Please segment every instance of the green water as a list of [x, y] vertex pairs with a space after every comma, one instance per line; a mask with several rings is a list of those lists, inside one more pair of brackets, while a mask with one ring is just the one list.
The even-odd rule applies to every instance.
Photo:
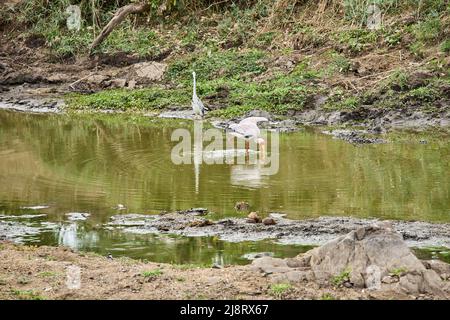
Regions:
[[[450, 140], [445, 137], [434, 138], [422, 145], [414, 135], [406, 136], [394, 143], [356, 146], [310, 130], [280, 135], [279, 151], [268, 150], [271, 155], [279, 154], [279, 171], [269, 176], [257, 165], [227, 164], [175, 165], [171, 160], [171, 150], [178, 143], [171, 141], [171, 135], [176, 128], [192, 129], [192, 121], [166, 120], [112, 116], [36, 115], [0, 111], [0, 215], [12, 215], [46, 213], [44, 220], [55, 224], [53, 229], [24, 239], [24, 241], [45, 244], [64, 244], [80, 249], [92, 250], [102, 253], [109, 252], [159, 261], [182, 263], [186, 262], [197, 263], [218, 259], [239, 263], [242, 255], [251, 252], [270, 251], [282, 256], [292, 256], [301, 251], [303, 247], [278, 245], [268, 242], [230, 244], [211, 238], [181, 238], [162, 236], [127, 235], [102, 229], [101, 225], [109, 221], [111, 215], [129, 213], [156, 213], [163, 210], [179, 210], [194, 207], [207, 207], [214, 218], [235, 215], [234, 204], [238, 201], [249, 201], [252, 209], [263, 213], [282, 212], [295, 219], [328, 215], [450, 222]], [[88, 212], [92, 215], [85, 222], [67, 222], [67, 212]], [[22, 206], [46, 205], [50, 208], [38, 210], [21, 209]], [[117, 210], [118, 203], [126, 206], [126, 210]]]

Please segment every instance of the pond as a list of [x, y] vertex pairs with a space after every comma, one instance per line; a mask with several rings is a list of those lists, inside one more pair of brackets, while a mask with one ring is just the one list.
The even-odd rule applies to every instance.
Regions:
[[[208, 208], [213, 218], [244, 215], [235, 211], [234, 206], [237, 201], [249, 201], [252, 211], [264, 212], [283, 212], [292, 220], [323, 216], [350, 216], [364, 218], [368, 217], [439, 222], [450, 222], [450, 145], [447, 139], [431, 139], [422, 144], [412, 134], [391, 143], [355, 146], [307, 128], [295, 133], [279, 134], [276, 150], [273, 141], [267, 144], [267, 153], [278, 160], [277, 170], [269, 172], [264, 165], [231, 163], [200, 163], [174, 164], [172, 151], [179, 141], [171, 141], [174, 130], [182, 128], [193, 136], [194, 124], [189, 120], [168, 120], [116, 115], [42, 115], [0, 111], [0, 220], [5, 221], [23, 221], [28, 227], [39, 226], [39, 232], [31, 232], [19, 238], [22, 242], [53, 245], [64, 244], [80, 250], [91, 250], [103, 254], [124, 255], [156, 261], [182, 263], [246, 263], [243, 255], [254, 252], [273, 252], [279, 256], [293, 256], [311, 247], [280, 245], [269, 241], [234, 243], [227, 243], [214, 238], [190, 238], [156, 235], [132, 235], [109, 230], [102, 227], [113, 215], [129, 213], [149, 214], [200, 207]], [[75, 212], [91, 214], [86, 220], [71, 221], [66, 214]]]

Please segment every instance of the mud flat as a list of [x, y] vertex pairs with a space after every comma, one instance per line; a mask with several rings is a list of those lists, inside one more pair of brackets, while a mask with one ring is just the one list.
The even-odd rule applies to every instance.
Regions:
[[[192, 211], [182, 211], [151, 216], [135, 214], [129, 215], [118, 215], [111, 217], [111, 221], [103, 226], [107, 228], [118, 229], [124, 232], [141, 233], [167, 233], [191, 237], [200, 236], [216, 236], [225, 241], [235, 242], [246, 241], [254, 241], [266, 239], [274, 239], [277, 243], [288, 244], [305, 244], [320, 245], [336, 237], [347, 233], [353, 230], [379, 222], [377, 219], [360, 219], [348, 217], [322, 217], [314, 219], [298, 220], [287, 219], [281, 214], [273, 213], [269, 215], [275, 220], [276, 225], [265, 225], [261, 223], [249, 223], [246, 218], [231, 218], [214, 221], [205, 217], [205, 211], [198, 212]], [[408, 245], [412, 247], [420, 247], [439, 246], [450, 247], [450, 224], [443, 224], [414, 221], [392, 221], [393, 229], [401, 234]]]

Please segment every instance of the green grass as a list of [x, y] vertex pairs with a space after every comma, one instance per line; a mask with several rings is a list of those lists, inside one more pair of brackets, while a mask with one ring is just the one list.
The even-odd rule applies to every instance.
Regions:
[[329, 293], [326, 293], [321, 296], [321, 300], [336, 300], [336, 299], [333, 295]]
[[[266, 70], [264, 62], [267, 56], [259, 51], [252, 50], [247, 52], [225, 51], [218, 51], [210, 54], [190, 55], [177, 60], [171, 64], [165, 77], [165, 81], [173, 84], [164, 88], [156, 86], [135, 90], [119, 89], [107, 90], [88, 95], [76, 94], [70, 94], [65, 97], [69, 109], [80, 110], [103, 110], [107, 109], [124, 111], [147, 110], [158, 111], [173, 106], [182, 106], [186, 108], [190, 108], [192, 84], [191, 72], [195, 70], [197, 74], [197, 93], [207, 107], [210, 103], [221, 104], [219, 109], [208, 113], [208, 116], [229, 117], [239, 116], [252, 109], [260, 109], [283, 115], [290, 110], [302, 110], [309, 96], [316, 93], [318, 89], [314, 84], [310, 84], [310, 80], [322, 77], [322, 71], [309, 68], [309, 61], [303, 61], [289, 74], [277, 73], [271, 74], [266, 81], [259, 82], [248, 79], [259, 75]], [[208, 96], [214, 96], [224, 91], [228, 92], [225, 97], [208, 100]]]
[[337, 286], [337, 287], [341, 286], [346, 282], [350, 281], [350, 277], [351, 271], [350, 269], [345, 269], [339, 274], [333, 277], [332, 280], [333, 285]]
[[450, 39], [447, 39], [443, 41], [440, 46], [441, 51], [448, 54], [449, 52], [450, 54]]
[[191, 71], [196, 71], [198, 78], [199, 85], [204, 81], [210, 81], [214, 79], [243, 79], [256, 76], [267, 70], [264, 64], [264, 59], [266, 55], [263, 51], [254, 49], [244, 51], [230, 50], [225, 51], [221, 50], [210, 52], [206, 52], [202, 54], [191, 54], [181, 59], [175, 61], [170, 65], [166, 75], [166, 80], [178, 83], [190, 83], [192, 78]]
[[272, 284], [269, 289], [269, 294], [274, 297], [278, 299], [280, 299], [287, 293], [292, 290], [293, 286], [287, 283], [280, 283], [278, 284]]
[[14, 289], [10, 292], [19, 299], [22, 300], [44, 300], [47, 299], [43, 296], [32, 290], [16, 290]]
[[413, 29], [413, 33], [418, 41], [426, 43], [432, 43], [441, 38], [441, 34], [442, 28], [441, 21], [439, 17], [430, 17], [414, 25]]
[[411, 90], [407, 93], [406, 98], [421, 102], [431, 102], [437, 99], [439, 95], [439, 93], [436, 89], [431, 86], [424, 86], [426, 87], [421, 87], [414, 89]]
[[158, 110], [163, 109], [169, 106], [182, 105], [188, 105], [190, 101], [190, 92], [183, 89], [166, 89], [155, 87], [147, 89], [130, 90], [124, 89], [117, 89], [101, 91], [97, 93], [87, 95], [77, 94], [71, 94], [66, 97], [66, 101], [70, 109], [78, 109], [103, 110], [108, 109], [121, 111], [134, 110]]
[[408, 84], [408, 75], [404, 70], [398, 69], [397, 69], [390, 75], [386, 82], [386, 86], [391, 87], [396, 86], [400, 88], [400, 90], [404, 90], [407, 88]]
[[415, 41], [417, 42], [412, 43], [409, 47], [410, 52], [414, 55], [419, 58], [424, 58], [425, 54], [426, 47], [424, 43], [420, 41]]
[[163, 272], [159, 269], [156, 269], [152, 270], [144, 271], [140, 274], [145, 278], [155, 278], [163, 274]]
[[332, 59], [331, 66], [332, 70], [336, 71], [340, 73], [348, 73], [351, 67], [351, 61], [341, 54], [335, 53], [332, 54]]
[[180, 270], [187, 270], [198, 269], [207, 268], [211, 268], [211, 264], [201, 263], [191, 263], [187, 264], [173, 264], [173, 267]]
[[43, 277], [55, 277], [59, 275], [60, 275], [60, 273], [51, 271], [43, 271], [45, 272], [40, 272], [38, 275], [38, 276]]
[[348, 29], [350, 30], [341, 31], [335, 35], [336, 39], [339, 43], [347, 46], [351, 53], [359, 53], [377, 42], [379, 36], [378, 32], [365, 29]]
[[396, 268], [390, 271], [390, 275], [391, 274], [395, 276], [400, 277], [402, 274], [407, 272], [407, 269], [404, 267], [399, 267], [401, 268]]

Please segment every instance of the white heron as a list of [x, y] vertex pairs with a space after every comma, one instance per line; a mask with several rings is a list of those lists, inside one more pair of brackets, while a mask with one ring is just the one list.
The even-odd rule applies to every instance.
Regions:
[[245, 148], [247, 152], [249, 148], [249, 142], [252, 140], [256, 142], [260, 147], [264, 148], [265, 144], [265, 140], [260, 136], [260, 130], [258, 126], [258, 122], [264, 122], [269, 120], [264, 117], [249, 117], [242, 120], [237, 124], [232, 124], [228, 127], [232, 130], [230, 134], [245, 140]]
[[201, 100], [198, 97], [196, 91], [196, 75], [195, 70], [193, 73], [192, 71], [193, 79], [193, 87], [192, 104], [192, 108], [194, 112], [194, 114], [202, 117], [204, 116], [206, 108], [205, 107]]

